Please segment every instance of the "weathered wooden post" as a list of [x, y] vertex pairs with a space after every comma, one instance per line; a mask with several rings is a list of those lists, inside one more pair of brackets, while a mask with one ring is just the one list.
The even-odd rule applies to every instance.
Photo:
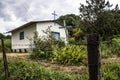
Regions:
[[8, 79], [9, 75], [8, 67], [6, 55], [4, 44], [4, 40], [2, 38], [1, 41], [2, 46], [3, 58], [4, 64], [5, 76], [6, 80]]
[[99, 48], [100, 41], [99, 40], [99, 36], [96, 34], [89, 34], [91, 35], [87, 35], [87, 44], [88, 56], [88, 60], [89, 74], [89, 80], [101, 80], [101, 61], [99, 60], [101, 60]]

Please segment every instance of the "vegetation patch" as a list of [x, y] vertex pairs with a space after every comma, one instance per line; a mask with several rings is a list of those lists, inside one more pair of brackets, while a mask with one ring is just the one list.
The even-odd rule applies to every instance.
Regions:
[[101, 46], [102, 54], [101, 52], [102, 58], [118, 57], [120, 57], [120, 36], [117, 36], [115, 37], [110, 41], [108, 42], [109, 41], [105, 41], [101, 42]]
[[[10, 75], [9, 80], [81, 80], [85, 79], [83, 80], [88, 80], [88, 76], [86, 75], [72, 75], [60, 72], [50, 70], [45, 68], [33, 63], [29, 63], [24, 61], [17, 61], [17, 60], [15, 61], [11, 60], [13, 61], [9, 61], [9, 63], [8, 63]], [[0, 71], [1, 75], [0, 76], [0, 80], [5, 80], [4, 70], [3, 65], [3, 61], [0, 60]]]
[[[7, 52], [11, 52], [11, 39], [4, 39], [4, 42], [5, 46], [4, 44], [5, 48], [6, 53]], [[0, 39], [0, 52], [2, 52], [2, 48], [1, 41]]]
[[[51, 70], [34, 63], [29, 63], [25, 61], [15, 60], [17, 61], [10, 60], [8, 63], [10, 75], [9, 80], [89, 80], [88, 73], [89, 72], [85, 72], [83, 73], [78, 75], [77, 73], [77, 75], [73, 74], [70, 74], [64, 73], [60, 71], [59, 72], [57, 71]], [[120, 69], [120, 63], [112, 63], [110, 64], [104, 64], [102, 67], [102, 79], [107, 80], [119, 80], [120, 78], [120, 71], [119, 73]], [[5, 80], [5, 76], [4, 71], [3, 62], [4, 61], [0, 60], [0, 71], [1, 75], [0, 76], [0, 80]]]
[[120, 78], [119, 74], [120, 76], [120, 63], [112, 63], [110, 64], [105, 64], [102, 68], [103, 73], [102, 71], [103, 77], [103, 79], [106, 80], [119, 80]]
[[67, 45], [67, 46], [60, 48], [58, 48], [54, 49], [52, 56], [52, 61], [57, 63], [64, 64], [71, 64], [69, 65], [78, 64], [82, 64], [86, 62], [87, 60], [86, 61], [87, 57], [87, 53], [86, 48], [85, 46], [71, 45]]

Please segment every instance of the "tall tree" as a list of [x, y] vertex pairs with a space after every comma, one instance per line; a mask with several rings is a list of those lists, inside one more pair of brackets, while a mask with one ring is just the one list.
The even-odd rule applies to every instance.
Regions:
[[[111, 9], [112, 6], [109, 1], [105, 2], [105, 0], [86, 0], [86, 4], [88, 5], [80, 4], [80, 9], [79, 7], [80, 12], [80, 16], [84, 21], [84, 27], [80, 28], [83, 30], [88, 33], [98, 33], [101, 37], [106, 38], [104, 37], [108, 37], [115, 34], [114, 32], [116, 32], [115, 30], [113, 33], [113, 29], [117, 29], [118, 28], [117, 26], [115, 27], [111, 22], [115, 20], [119, 21], [117, 19], [116, 17], [115, 19], [115, 15], [118, 16], [119, 18], [118, 14], [116, 15], [116, 12], [117, 14], [119, 9], [117, 4], [115, 9]], [[115, 25], [117, 24], [119, 23], [115, 23]], [[111, 18], [111, 19], [109, 18], [110, 16]], [[105, 32], [107, 31], [108, 33]]]
[[88, 21], [93, 22], [96, 20], [97, 20], [97, 18], [100, 13], [105, 11], [105, 9], [108, 9], [109, 10], [111, 6], [112, 8], [112, 5], [110, 5], [109, 1], [105, 2], [105, 0], [86, 0], [86, 4], [88, 5], [80, 4], [80, 9], [79, 7], [80, 12], [80, 16], [84, 19]]
[[115, 35], [119, 35], [120, 33], [120, 11], [107, 11], [103, 13], [98, 17], [98, 19], [95, 24], [99, 24], [98, 25], [99, 28], [95, 30], [100, 31], [98, 32], [103, 38], [104, 39], [109, 39], [113, 37]]

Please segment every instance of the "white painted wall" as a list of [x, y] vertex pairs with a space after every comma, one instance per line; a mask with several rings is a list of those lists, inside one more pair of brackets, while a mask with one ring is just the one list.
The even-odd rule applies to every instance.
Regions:
[[[33, 25], [24, 27], [24, 28], [17, 30], [12, 32], [12, 49], [24, 49], [29, 48], [29, 46], [30, 42], [28, 38], [31, 38], [35, 35], [33, 34], [36, 30], [36, 25], [35, 24]], [[20, 32], [21, 32], [24, 31], [24, 39], [22, 40], [19, 39], [19, 36]]]
[[[30, 42], [29, 38], [33, 38], [35, 30], [36, 31], [40, 34], [38, 35], [41, 36], [45, 35], [45, 33], [43, 33], [43, 29], [44, 31], [49, 27], [47, 26], [51, 26], [51, 31], [58, 32], [60, 33], [60, 38], [66, 42], [66, 38], [65, 29], [63, 28], [59, 28], [62, 27], [62, 26], [56, 23], [52, 22], [45, 22], [41, 23], [42, 22], [38, 23], [34, 23], [34, 25], [24, 27], [20, 29], [16, 30], [12, 32], [12, 48], [13, 50], [17, 49], [15, 50], [24, 49], [29, 49], [30, 48], [29, 44], [30, 46]], [[24, 39], [22, 40], [19, 39], [19, 35], [21, 31], [22, 33], [24, 30]]]
[[45, 36], [45, 32], [44, 34], [43, 29], [44, 31], [49, 27], [51, 26], [50, 30], [51, 28], [51, 31], [55, 32], [59, 32], [60, 34], [60, 38], [64, 41], [66, 42], [66, 37], [65, 28], [61, 28], [59, 27], [64, 27], [56, 23], [52, 22], [45, 22], [43, 23], [37, 23], [37, 32], [38, 32], [40, 37]]

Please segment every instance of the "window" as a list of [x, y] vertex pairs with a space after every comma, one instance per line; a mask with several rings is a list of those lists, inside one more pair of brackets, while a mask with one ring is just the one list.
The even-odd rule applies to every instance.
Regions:
[[24, 39], [24, 32], [20, 32], [19, 39], [22, 40]]
[[52, 32], [53, 37], [57, 40], [61, 39], [60, 38], [60, 33], [58, 32]]

